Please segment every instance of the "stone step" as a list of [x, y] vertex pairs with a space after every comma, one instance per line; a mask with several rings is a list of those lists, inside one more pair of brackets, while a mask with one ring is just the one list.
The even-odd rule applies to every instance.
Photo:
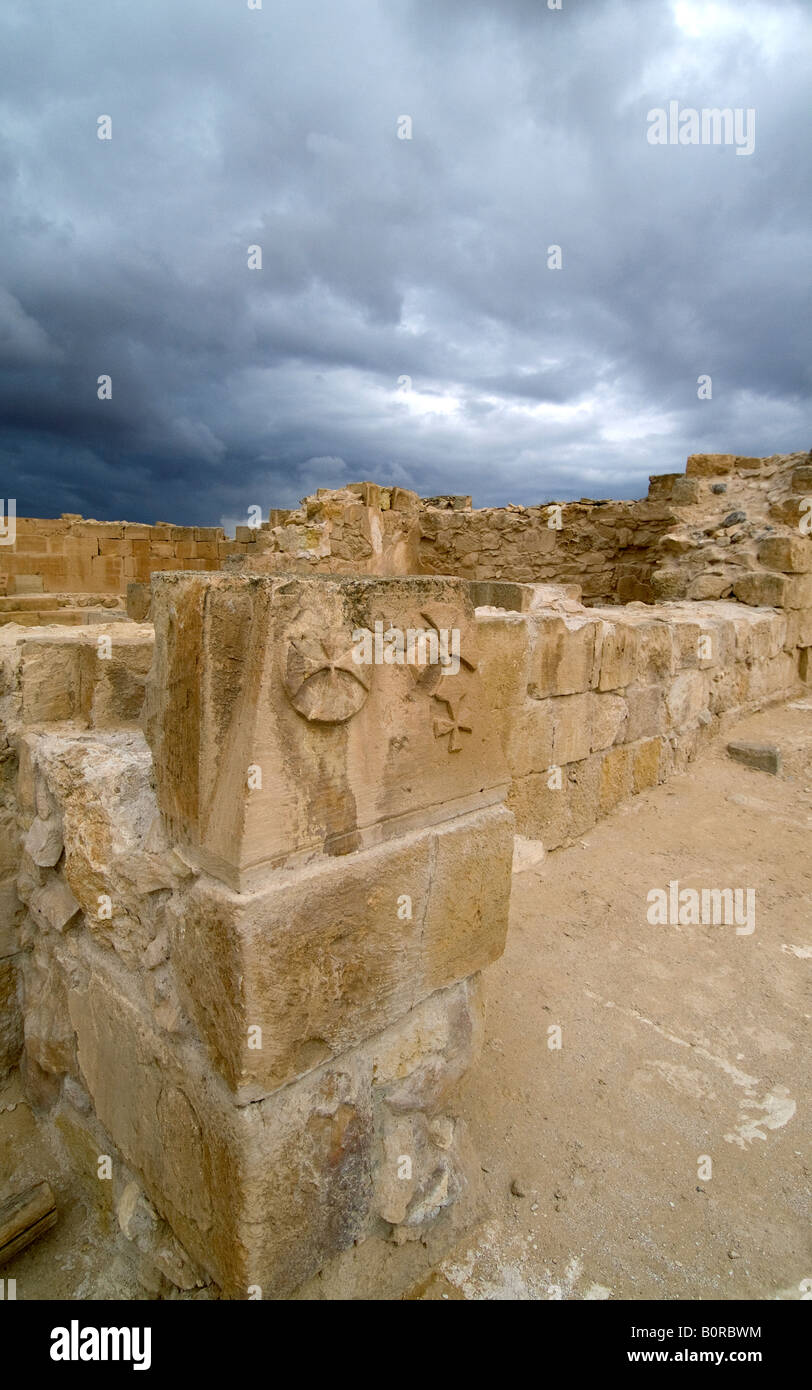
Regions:
[[0, 614], [9, 611], [50, 611], [66, 605], [68, 600], [52, 595], [40, 593], [20, 593], [0, 596]]

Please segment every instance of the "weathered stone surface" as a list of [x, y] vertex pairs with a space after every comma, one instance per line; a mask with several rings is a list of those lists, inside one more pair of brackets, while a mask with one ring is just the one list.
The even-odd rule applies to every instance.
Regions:
[[784, 605], [787, 588], [787, 579], [782, 575], [765, 571], [753, 571], [738, 578], [733, 585], [733, 592], [740, 602], [753, 606], [762, 606], [779, 607]]
[[680, 729], [692, 723], [707, 704], [707, 681], [699, 671], [688, 670], [683, 672], [674, 679], [666, 693], [666, 704], [670, 725], [675, 728]]
[[600, 814], [607, 814], [629, 795], [632, 789], [632, 782], [634, 763], [632, 752], [629, 745], [608, 749], [602, 756], [600, 778]]
[[56, 874], [50, 874], [41, 885], [34, 890], [29, 899], [29, 908], [36, 921], [43, 926], [49, 926], [59, 932], [64, 931], [76, 918], [80, 910], [80, 906], [64, 878]]
[[728, 755], [733, 759], [755, 769], [775, 775], [779, 775], [781, 768], [781, 759], [780, 750], [776, 745], [755, 743], [750, 741], [732, 741], [727, 744]]
[[631, 684], [635, 678], [640, 648], [640, 637], [637, 627], [623, 622], [603, 623], [600, 653], [600, 678], [597, 687], [602, 691], [616, 690]]
[[767, 538], [760, 543], [758, 553], [759, 562], [770, 569], [787, 573], [804, 573], [812, 571], [812, 537], [794, 537], [776, 536]]
[[15, 880], [8, 878], [0, 882], [0, 960], [16, 953], [19, 947], [16, 925], [18, 913], [21, 905], [18, 897]]
[[592, 719], [594, 701], [590, 692], [577, 695], [563, 696], [553, 702], [554, 733], [553, 744], [553, 763], [559, 765], [581, 760], [590, 754], [593, 740]]
[[24, 848], [34, 863], [41, 867], [54, 867], [63, 853], [63, 840], [61, 818], [54, 814], [44, 819], [37, 815], [24, 839]]
[[513, 873], [536, 872], [540, 869], [546, 857], [546, 851], [542, 840], [532, 840], [517, 834], [514, 838], [514, 848], [512, 868]]
[[[249, 888], [265, 868], [319, 853], [343, 854], [420, 825], [501, 801], [507, 781], [500, 740], [490, 720], [477, 667], [476, 626], [465, 584], [451, 579], [347, 580], [163, 575], [154, 580], [156, 645], [147, 728], [153, 751], [158, 798], [171, 839], [194, 855], [201, 866], [236, 888]], [[435, 626], [461, 634], [460, 671], [445, 675], [440, 665], [355, 664], [351, 655], [354, 631], [374, 630], [376, 620], [401, 631]]]
[[686, 475], [690, 477], [711, 477], [729, 474], [733, 469], [737, 457], [731, 454], [695, 454], [688, 457], [686, 468]]
[[23, 1042], [23, 1019], [18, 997], [17, 980], [17, 966], [15, 957], [0, 958], [0, 1077], [3, 1077], [17, 1063]]
[[[479, 993], [471, 982], [434, 995], [370, 1043], [343, 1055], [339, 1064], [323, 1066], [260, 1103], [235, 1108], [193, 1052], [180, 1063], [135, 1004], [108, 979], [94, 975], [83, 990], [70, 991], [70, 1014], [77, 1034], [79, 1064], [98, 1115], [160, 1215], [167, 1219], [186, 1250], [231, 1296], [246, 1297], [249, 1285], [260, 1284], [265, 1298], [286, 1295], [332, 1256], [364, 1238], [387, 1208], [389, 1171], [377, 1161], [387, 1109], [435, 1111], [470, 1062], [479, 1034]], [[414, 1154], [419, 1201], [431, 1196], [432, 1173], [421, 1170], [421, 1153]], [[453, 1144], [444, 1154], [460, 1195], [466, 1181], [454, 1162]], [[414, 1222], [431, 1219], [432, 1206], [410, 1213]], [[423, 1157], [435, 1166], [436, 1143], [425, 1147]]]
[[216, 1065], [242, 1097], [261, 1095], [366, 1039], [408, 1011], [425, 995], [474, 973], [499, 956], [504, 948], [513, 842], [513, 819], [503, 808], [492, 808], [342, 859], [275, 876], [266, 890], [250, 895], [237, 894], [205, 876], [172, 905], [171, 958], [186, 988], [191, 1010]]
[[599, 751], [633, 736], [627, 734], [627, 723], [631, 714], [631, 707], [629, 701], [621, 696], [606, 693], [594, 695], [592, 702], [591, 719], [591, 751]]
[[533, 634], [535, 657], [531, 670], [529, 693], [539, 700], [545, 696], [577, 694], [592, 689], [597, 682], [596, 663], [596, 635], [598, 628], [595, 622], [562, 617], [544, 616], [535, 619]]

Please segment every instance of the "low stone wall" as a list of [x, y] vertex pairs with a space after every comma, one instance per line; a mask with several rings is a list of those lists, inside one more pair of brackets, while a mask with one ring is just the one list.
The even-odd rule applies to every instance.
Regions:
[[805, 653], [799, 650], [784, 613], [732, 603], [692, 602], [585, 609], [575, 594], [546, 586], [491, 586], [478, 595], [488, 606], [476, 609], [483, 678], [493, 695], [495, 721], [503, 731], [505, 754], [512, 780], [508, 801], [521, 836], [542, 840], [548, 850], [579, 837], [625, 798], [662, 781], [685, 765], [731, 718], [797, 692], [806, 676]]
[[11, 595], [44, 594], [126, 594], [128, 582], [148, 582], [152, 572], [167, 570], [218, 570], [227, 556], [244, 552], [244, 545], [226, 540], [222, 527], [190, 527], [161, 524], [152, 526], [118, 521], [102, 522], [67, 514], [55, 519], [17, 518], [15, 543], [0, 546], [0, 593]]

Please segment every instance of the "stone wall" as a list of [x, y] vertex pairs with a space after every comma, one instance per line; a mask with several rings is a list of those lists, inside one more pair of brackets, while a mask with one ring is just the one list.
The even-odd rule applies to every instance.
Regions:
[[[98, 1200], [97, 1157], [111, 1155], [120, 1226], [136, 1231], [158, 1274], [187, 1289], [211, 1279], [227, 1296], [322, 1296], [338, 1281], [342, 1294], [383, 1296], [413, 1282], [477, 1210], [477, 1172], [452, 1096], [482, 1037], [479, 971], [502, 952], [506, 929], [514, 821], [504, 805], [509, 776], [476, 659], [476, 623], [467, 584], [454, 579], [334, 580], [173, 574], [153, 579], [155, 627], [122, 622], [89, 631], [0, 629], [0, 714], [7, 739], [6, 925], [12, 1020], [3, 1041], [5, 1067], [20, 1054], [28, 1094], [66, 1144]], [[357, 665], [346, 654], [353, 629], [380, 620], [410, 628], [449, 622], [463, 634], [461, 667]]]
[[578, 838], [625, 799], [683, 769], [705, 743], [735, 717], [802, 690], [801, 653], [785, 613], [722, 602], [671, 602], [658, 605], [633, 604], [626, 607], [584, 608], [574, 591], [545, 586], [485, 585], [477, 596], [487, 605], [476, 609], [483, 678], [494, 697], [494, 719], [503, 732], [505, 757], [512, 777], [508, 803], [516, 818], [517, 832], [551, 849]]
[[0, 592], [10, 595], [55, 594], [126, 594], [128, 582], [148, 582], [152, 572], [167, 570], [218, 570], [228, 555], [243, 553], [243, 544], [227, 541], [222, 527], [192, 527], [158, 524], [153, 526], [124, 522], [87, 520], [77, 515], [66, 514], [57, 519], [17, 518], [15, 543], [0, 545]]

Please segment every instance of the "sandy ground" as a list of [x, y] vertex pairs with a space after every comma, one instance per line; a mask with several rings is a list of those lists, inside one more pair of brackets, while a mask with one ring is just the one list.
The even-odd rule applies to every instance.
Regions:
[[[812, 697], [741, 721], [727, 736], [777, 743], [785, 760], [780, 779], [736, 764], [719, 748], [669, 783], [633, 799], [573, 847], [548, 855], [539, 872], [515, 875], [508, 946], [503, 959], [486, 973], [487, 1040], [482, 1061], [466, 1080], [463, 1112], [479, 1147], [493, 1218], [412, 1297], [441, 1299], [798, 1299], [801, 1279], [812, 1279], [808, 1025], [812, 1006]], [[673, 879], [683, 887], [753, 887], [756, 891], [755, 931], [739, 936], [733, 926], [651, 926], [647, 920], [647, 892]], [[561, 1049], [550, 1050], [548, 1028], [561, 1027]], [[712, 1159], [712, 1177], [699, 1176], [701, 1155]]]
[[[751, 770], [727, 759], [723, 745], [669, 783], [633, 799], [573, 847], [548, 855], [540, 870], [515, 876], [508, 950], [485, 975], [488, 1009], [485, 1054], [466, 1080], [460, 1107], [479, 1148], [491, 1219], [410, 1296], [415, 1299], [796, 1299], [802, 1279], [811, 1279], [808, 1033], [812, 997], [812, 697], [744, 720], [728, 736], [778, 743], [785, 759], [780, 778]], [[91, 1211], [79, 1193], [61, 1186], [59, 1226], [1, 1272], [18, 1280], [18, 1298], [149, 1298], [114, 1234], [114, 1217]], [[738, 935], [734, 926], [651, 926], [647, 920], [647, 892], [674, 879], [683, 887], [754, 887], [757, 923], [752, 935]], [[61, 1180], [14, 1078], [0, 1092], [0, 1169], [20, 1187], [49, 1174], [58, 1188]], [[712, 1176], [701, 1176], [702, 1155], [712, 1160]], [[561, 1028], [561, 1048], [549, 1047], [554, 1027]]]

